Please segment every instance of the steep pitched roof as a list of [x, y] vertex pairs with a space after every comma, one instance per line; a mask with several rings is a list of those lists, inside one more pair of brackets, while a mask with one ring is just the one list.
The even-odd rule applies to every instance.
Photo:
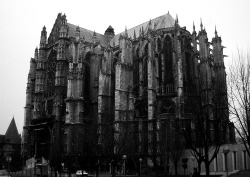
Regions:
[[[134, 34], [137, 38], [139, 35], [141, 30], [143, 29], [145, 35], [148, 31], [150, 25], [153, 30], [156, 30], [166, 28], [174, 27], [175, 23], [175, 21], [173, 17], [168, 13], [163, 15], [146, 22], [134, 27], [127, 30], [128, 37], [134, 38]], [[110, 46], [109, 45], [113, 46], [113, 45], [117, 46], [119, 41], [119, 36], [125, 34], [125, 30], [124, 32], [118, 34], [114, 36], [110, 42], [110, 44], [107, 36], [95, 32], [96, 36], [96, 42], [100, 42], [101, 46], [106, 47]], [[53, 28], [48, 39], [49, 43], [51, 43], [55, 42], [54, 40], [55, 36], [58, 37], [59, 28], [58, 26], [60, 25], [61, 19], [62, 18], [61, 13], [59, 13]], [[80, 36], [83, 37], [86, 42], [93, 43], [93, 38], [94, 32], [81, 27], [79, 27], [80, 29]], [[74, 37], [77, 26], [73, 24], [69, 23], [67, 23], [67, 24], [69, 28], [69, 35], [70, 37]], [[53, 40], [52, 38], [51, 36], [53, 36]]]
[[[175, 21], [173, 17], [168, 13], [164, 15], [163, 15], [151, 20], [151, 25], [150, 22], [150, 20], [135, 27], [131, 28], [127, 30], [128, 37], [131, 37], [133, 39], [135, 33], [136, 37], [138, 37], [139, 36], [140, 30], [144, 29], [143, 30], [145, 34], [147, 33], [150, 25], [152, 29], [155, 30], [166, 28], [174, 27], [175, 23]], [[118, 34], [114, 36], [115, 37], [111, 40], [110, 45], [113, 45], [115, 42], [115, 46], [118, 45], [119, 40], [119, 36], [125, 34], [125, 30], [124, 32]]]
[[[80, 36], [83, 37], [84, 37], [85, 41], [92, 43], [93, 41], [93, 36], [94, 32], [81, 27], [79, 27], [80, 29]], [[108, 44], [108, 38], [106, 36], [95, 32], [96, 34], [96, 42], [100, 42], [100, 44], [104, 47], [106, 47]], [[67, 24], [69, 28], [69, 36], [75, 37], [73, 36], [75, 36], [75, 32], [77, 27], [78, 26], [68, 23]]]
[[13, 116], [13, 119], [12, 119], [10, 124], [5, 134], [5, 139], [6, 143], [12, 143], [17, 144], [21, 142], [21, 138], [19, 133], [18, 132], [17, 127]]

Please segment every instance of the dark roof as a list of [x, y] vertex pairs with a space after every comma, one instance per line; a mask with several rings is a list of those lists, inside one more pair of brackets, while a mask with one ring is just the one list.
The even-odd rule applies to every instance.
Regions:
[[[173, 17], [168, 13], [164, 15], [163, 15], [151, 20], [151, 27], [154, 31], [155, 30], [166, 28], [174, 27], [175, 23], [175, 21]], [[143, 30], [145, 35], [148, 31], [150, 23], [149, 24], [150, 20], [137, 26], [129, 29], [127, 31], [128, 37], [132, 38], [132, 39], [134, 38], [134, 34], [136, 35], [136, 39], [139, 35], [140, 31], [143, 27]], [[113, 45], [115, 42], [115, 46], [118, 45], [119, 37], [120, 35], [124, 35], [125, 34], [125, 30], [124, 32], [118, 34], [113, 37], [110, 43], [110, 45], [114, 46]]]
[[[175, 21], [173, 17], [168, 13], [164, 15], [163, 15], [151, 20], [129, 29], [127, 30], [128, 36], [129, 37], [134, 38], [134, 33], [138, 38], [140, 31], [143, 28], [144, 33], [146, 34], [148, 31], [149, 25], [151, 25], [151, 27], [154, 30], [165, 28], [167, 28], [174, 27], [175, 23]], [[80, 28], [80, 36], [83, 37], [84, 37], [85, 41], [92, 43], [93, 43], [93, 36], [94, 32], [86, 29], [81, 27]], [[109, 39], [104, 35], [95, 32], [96, 34], [96, 42], [100, 42], [101, 46], [106, 47], [108, 46]], [[76, 29], [78, 26], [68, 23], [67, 22], [69, 29], [69, 36], [74, 38]], [[124, 35], [125, 31], [123, 32], [118, 34], [114, 36], [110, 42], [111, 47], [112, 46], [115, 44], [116, 47], [118, 45], [119, 37], [120, 35]], [[110, 25], [108, 28], [108, 29], [113, 29]], [[151, 21], [151, 24], [149, 22]]]
[[18, 132], [14, 118], [14, 116], [5, 134], [5, 142], [8, 143], [12, 143], [16, 144], [21, 143], [21, 137], [19, 133]]
[[3, 144], [5, 139], [5, 135], [0, 135], [0, 144]]
[[[87, 42], [93, 43], [93, 36], [94, 32], [81, 27], [80, 28], [80, 37], [84, 37], [84, 40]], [[100, 42], [101, 46], [106, 47], [107, 47], [108, 43], [108, 38], [106, 36], [95, 32], [96, 34], [96, 42]], [[69, 27], [69, 36], [75, 37], [75, 33], [77, 26], [69, 23], [67, 23]]]

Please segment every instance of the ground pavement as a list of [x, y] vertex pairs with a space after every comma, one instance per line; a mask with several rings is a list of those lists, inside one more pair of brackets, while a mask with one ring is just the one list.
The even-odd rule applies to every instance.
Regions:
[[228, 176], [231, 177], [250, 177], [250, 170], [244, 170], [240, 171], [234, 174]]

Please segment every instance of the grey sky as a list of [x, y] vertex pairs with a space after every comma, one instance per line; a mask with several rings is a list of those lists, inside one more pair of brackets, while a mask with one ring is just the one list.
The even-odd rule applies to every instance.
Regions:
[[249, 49], [250, 31], [249, 33], [250, 25], [250, 0], [188, 0], [149, 0], [104, 0], [97, 0], [93, 1], [81, 0], [52, 0], [44, 0], [40, 1], [36, 0], [0, 0], [0, 62], [0, 121], [0, 135], [5, 133], [14, 114], [19, 133], [21, 133], [23, 124], [24, 116], [25, 96], [27, 77], [30, 59], [34, 54], [35, 47], [39, 45], [41, 31], [43, 26], [46, 25], [48, 36], [59, 12], [65, 13], [67, 17], [68, 22], [102, 34], [110, 24], [113, 27], [116, 34], [122, 32], [127, 27], [128, 29], [169, 12], [175, 18], [177, 13], [181, 27], [186, 26], [188, 30], [192, 32], [193, 20], [196, 26], [196, 31], [200, 30], [200, 19], [202, 19], [203, 25], [208, 33], [209, 41], [214, 35], [215, 24], [218, 32], [218, 35], [222, 37], [223, 45], [227, 47], [223, 53], [230, 56], [224, 60], [230, 60], [237, 47], [245, 51]]

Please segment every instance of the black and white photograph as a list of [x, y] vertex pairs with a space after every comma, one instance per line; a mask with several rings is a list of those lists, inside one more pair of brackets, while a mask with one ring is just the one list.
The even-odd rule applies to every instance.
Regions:
[[250, 0], [175, 0], [93, 0], [0, 0], [0, 152], [0, 177], [173, 177], [250, 177], [250, 19]]

